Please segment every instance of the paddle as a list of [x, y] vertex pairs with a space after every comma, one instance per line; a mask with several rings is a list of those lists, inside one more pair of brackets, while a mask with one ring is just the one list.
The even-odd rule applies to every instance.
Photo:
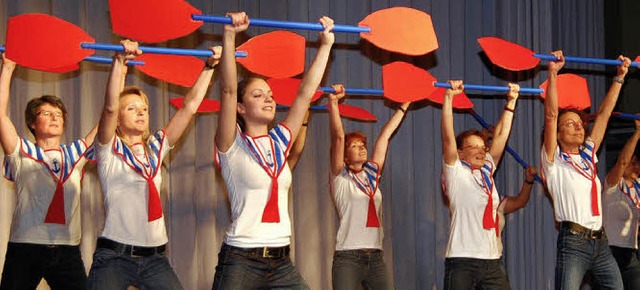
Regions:
[[[377, 121], [376, 117], [372, 114], [364, 109], [358, 107], [341, 104], [339, 106], [340, 114], [344, 117], [350, 118], [363, 121]], [[216, 100], [204, 99], [200, 105], [197, 110], [198, 113], [209, 113], [218, 112], [220, 109], [220, 102]], [[169, 101], [171, 105], [177, 109], [182, 108], [184, 100], [183, 96], [178, 98], [171, 98]], [[310, 106], [309, 110], [314, 111], [327, 111], [329, 107], [325, 106]], [[277, 105], [277, 109], [282, 110], [286, 110], [290, 107], [282, 105]]]
[[[517, 71], [530, 69], [537, 66], [541, 60], [555, 61], [559, 60], [555, 56], [548, 54], [538, 54], [520, 45], [495, 37], [484, 37], [477, 39], [480, 45], [491, 62], [496, 65], [505, 69]], [[592, 64], [615, 65], [617, 66], [621, 64], [620, 60], [565, 56], [566, 62], [572, 62]], [[636, 67], [640, 66], [640, 55], [630, 65]]]
[[[392, 101], [400, 103], [409, 102], [413, 102], [424, 99], [428, 99], [432, 97], [433, 93], [439, 90], [438, 88], [446, 88], [451, 86], [446, 83], [438, 83], [434, 77], [427, 71], [405, 62], [394, 62], [383, 66], [382, 70], [384, 90], [378, 89], [352, 88], [346, 88], [346, 93], [350, 95], [359, 95], [382, 96]], [[274, 94], [274, 96], [279, 104], [291, 105], [295, 99], [301, 80], [290, 78], [284, 79], [271, 79], [267, 80]], [[465, 89], [471, 90], [506, 92], [510, 89], [508, 87], [465, 84]], [[329, 87], [319, 87], [311, 101], [317, 100], [323, 93], [334, 93], [333, 89]], [[453, 102], [459, 107], [465, 106], [469, 108], [473, 105], [466, 99], [459, 98]], [[543, 90], [536, 88], [521, 88], [522, 93], [540, 94]], [[442, 104], [442, 97], [431, 100]], [[445, 90], [441, 90], [442, 96]]]
[[[160, 42], [187, 35], [199, 28], [205, 22], [209, 22], [231, 24], [230, 17], [205, 15], [185, 1], [179, 0], [109, 0], [111, 20], [114, 32], [123, 36], [145, 42]], [[379, 10], [369, 15], [360, 22], [359, 26], [335, 25], [333, 32], [359, 33], [362, 38], [385, 50], [411, 55], [423, 55], [438, 48], [438, 43], [430, 15], [426, 13], [415, 9], [404, 7], [395, 7]], [[250, 25], [255, 26], [322, 31], [324, 29], [320, 23], [312, 23], [270, 20], [251, 18]]]
[[[61, 19], [43, 14], [24, 14], [10, 18], [7, 31], [7, 57], [26, 67], [45, 71], [72, 66], [84, 58], [93, 54], [95, 49], [100, 50], [123, 51], [122, 45], [94, 43], [93, 39], [78, 27]], [[305, 42], [304, 38], [294, 33], [282, 31], [277, 31], [254, 37], [238, 48], [245, 51], [237, 51], [238, 62], [254, 73], [272, 77], [287, 77], [299, 74], [304, 71], [304, 58]], [[187, 49], [141, 46], [142, 53], [164, 54], [208, 57], [214, 54], [209, 50]], [[154, 72], [160, 74], [167, 72]]]

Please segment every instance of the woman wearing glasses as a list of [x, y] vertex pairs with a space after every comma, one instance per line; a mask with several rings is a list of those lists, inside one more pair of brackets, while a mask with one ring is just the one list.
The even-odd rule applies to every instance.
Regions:
[[55, 96], [46, 95], [29, 101], [25, 110], [25, 121], [28, 128], [35, 138], [35, 142], [19, 136], [13, 123], [7, 114], [11, 78], [16, 64], [3, 55], [0, 77], [0, 141], [6, 157], [2, 172], [6, 178], [15, 182], [17, 201], [6, 256], [0, 289], [35, 289], [43, 277], [53, 289], [86, 289], [86, 274], [79, 247], [81, 239], [80, 200], [82, 171], [88, 146], [93, 142], [96, 132], [95, 128], [83, 139], [79, 139], [67, 145], [60, 143], [67, 119], [67, 111], [61, 99]]
[[604, 289], [623, 289], [621, 277], [608, 245], [608, 240], [603, 228], [602, 215], [601, 186], [596, 170], [597, 157], [596, 153], [603, 139], [609, 118], [615, 105], [631, 60], [622, 56], [618, 58], [622, 63], [617, 70], [617, 74], [607, 94], [599, 107], [591, 132], [587, 135], [583, 126], [584, 120], [577, 110], [568, 110], [558, 111], [557, 77], [565, 62], [561, 50], [552, 53], [560, 60], [556, 62], [549, 62], [547, 96], [545, 102], [544, 146], [541, 151], [541, 161], [547, 187], [553, 201], [556, 221], [560, 222], [560, 231], [558, 236], [555, 278], [555, 289], [579, 289], [585, 274], [590, 271], [598, 284]]
[[507, 95], [507, 102], [500, 120], [496, 127], [492, 143], [488, 148], [481, 132], [474, 129], [465, 131], [456, 136], [454, 132], [452, 103], [454, 96], [462, 92], [464, 88], [461, 81], [449, 81], [452, 87], [446, 91], [442, 108], [443, 184], [445, 194], [448, 199], [451, 215], [451, 228], [446, 252], [444, 289], [473, 289], [478, 286], [487, 289], [510, 289], [506, 271], [501, 260], [502, 250], [499, 234], [500, 230], [497, 212], [500, 201], [493, 179], [494, 171], [504, 151], [511, 127], [519, 89], [519, 85], [509, 84], [510, 89]]

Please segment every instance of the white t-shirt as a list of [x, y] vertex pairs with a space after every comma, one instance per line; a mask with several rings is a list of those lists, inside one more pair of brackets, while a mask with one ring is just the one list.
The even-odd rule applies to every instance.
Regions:
[[378, 227], [367, 227], [367, 223], [370, 198], [369, 194], [373, 193], [373, 199], [375, 207], [375, 213], [380, 223], [382, 222], [381, 208], [382, 200], [382, 196], [378, 187], [379, 173], [379, 165], [371, 161], [367, 161], [360, 172], [353, 172], [346, 166], [335, 176], [331, 180], [331, 191], [338, 214], [340, 218], [340, 226], [337, 235], [336, 250], [371, 249], [382, 249], [383, 237], [383, 231], [382, 226]]
[[[81, 192], [82, 169], [87, 160], [85, 156], [87, 146], [83, 140], [77, 140], [69, 145], [61, 145], [59, 149], [46, 151], [27, 139], [21, 138], [12, 153], [5, 156], [3, 171], [4, 177], [16, 183], [17, 203], [11, 228], [10, 241], [17, 243], [80, 245], [81, 236], [80, 198]], [[58, 180], [63, 182], [65, 220], [66, 224], [44, 223], [50, 205], [55, 193]]]
[[497, 210], [500, 200], [493, 178], [495, 167], [493, 159], [487, 152], [485, 164], [482, 169], [471, 170], [470, 166], [464, 165], [460, 159], [456, 159], [453, 165], [448, 165], [443, 162], [443, 181], [450, 208], [451, 226], [445, 257], [450, 258], [459, 257], [481, 259], [499, 259], [502, 255], [500, 247], [500, 239], [495, 228], [484, 229], [483, 224], [483, 217], [489, 198], [482, 184], [488, 184], [480, 171], [483, 170], [490, 179], [488, 188], [491, 188], [492, 204], [492, 217], [496, 217]]
[[622, 177], [619, 184], [615, 186], [608, 186], [603, 196], [604, 210], [603, 217], [604, 225], [610, 245], [620, 247], [638, 249], [637, 243], [638, 230], [640, 215], [640, 210], [638, 207], [638, 191], [640, 187], [639, 181], [633, 182], [637, 185], [629, 187]]
[[[594, 143], [590, 137], [585, 142], [580, 148], [580, 152], [567, 154], [560, 151], [560, 147], [556, 146], [554, 162], [549, 162], [544, 147], [541, 150], [542, 169], [545, 179], [547, 187], [553, 200], [555, 216], [556, 222], [569, 221], [580, 224], [584, 227], [594, 230], [599, 230], [602, 226], [602, 207], [601, 194], [602, 190], [600, 181], [595, 171], [598, 160], [596, 155], [593, 151]], [[594, 174], [597, 188], [597, 205], [601, 215], [594, 216], [592, 210], [591, 191], [592, 181], [582, 174]], [[581, 169], [575, 169], [574, 164], [580, 168]], [[574, 165], [570, 164], [570, 159]], [[582, 173], [577, 170], [582, 170]]]
[[[268, 135], [253, 137], [243, 134], [238, 127], [234, 141], [229, 149], [225, 152], [216, 151], [220, 164], [222, 176], [227, 189], [231, 205], [232, 224], [228, 228], [226, 232], [225, 243], [232, 246], [245, 248], [262, 247], [277, 247], [290, 245], [291, 227], [288, 210], [288, 195], [292, 180], [291, 171], [287, 163], [287, 158], [290, 148], [291, 132], [284, 124], [279, 124], [268, 132]], [[266, 166], [277, 177], [278, 185], [278, 203], [279, 222], [262, 222], [262, 218], [265, 207], [271, 195], [272, 179], [265, 169]]]
[[99, 144], [96, 149], [98, 172], [102, 187], [106, 216], [104, 229], [101, 236], [120, 243], [141, 246], [152, 247], [166, 244], [168, 240], [163, 216], [151, 222], [148, 218], [149, 187], [146, 178], [151, 178], [159, 191], [162, 183], [161, 169], [162, 161], [170, 149], [166, 136], [164, 131], [159, 131], [149, 137], [147, 144], [147, 158], [137, 157], [134, 151], [130, 148], [116, 135], [108, 144]]

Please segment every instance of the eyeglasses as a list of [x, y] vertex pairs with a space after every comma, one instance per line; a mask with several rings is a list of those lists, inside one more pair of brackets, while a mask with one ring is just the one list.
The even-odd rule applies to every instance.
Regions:
[[580, 121], [571, 120], [567, 120], [561, 124], [562, 126], [571, 127], [572, 127], [577, 130], [577, 129], [584, 128], [586, 124], [584, 122]]
[[36, 114], [39, 115], [41, 115], [45, 117], [50, 118], [53, 116], [54, 116], [57, 118], [61, 118], [63, 117], [63, 113], [58, 111], [57, 112], [47, 111], [40, 111]]
[[467, 145], [462, 147], [463, 151], [465, 149], [469, 149], [474, 150], [487, 152], [490, 149], [487, 146], [483, 145], [482, 146], [476, 145]]

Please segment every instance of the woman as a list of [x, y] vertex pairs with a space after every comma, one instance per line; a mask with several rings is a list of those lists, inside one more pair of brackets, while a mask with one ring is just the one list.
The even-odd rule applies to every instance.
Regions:
[[488, 148], [480, 130], [466, 130], [456, 137], [454, 131], [452, 105], [453, 97], [463, 91], [462, 81], [450, 81], [452, 88], [446, 90], [442, 110], [443, 181], [444, 191], [448, 199], [451, 213], [451, 228], [445, 256], [445, 276], [444, 285], [445, 289], [472, 289], [477, 286], [486, 289], [510, 289], [507, 274], [501, 259], [502, 253], [500, 237], [499, 219], [497, 215], [499, 196], [493, 179], [494, 171], [502, 156], [509, 136], [518, 96], [519, 85], [509, 84], [510, 89], [507, 95], [507, 101], [502, 115], [495, 129], [494, 138]]
[[149, 122], [148, 99], [142, 90], [136, 87], [127, 87], [123, 89], [125, 62], [141, 53], [136, 42], [122, 41], [125, 51], [115, 55], [107, 88], [104, 106], [98, 129], [96, 151], [98, 170], [105, 202], [106, 219], [103, 231], [97, 242], [97, 247], [90, 272], [88, 285], [90, 289], [125, 289], [130, 285], [143, 289], [183, 289], [165, 254], [165, 246], [168, 240], [158, 191], [162, 180], [160, 171], [162, 160], [178, 140], [188, 125], [205, 95], [216, 65], [221, 55], [221, 47], [212, 48], [213, 56], [206, 60], [206, 66], [185, 98], [184, 106], [176, 112], [164, 129], [149, 135]]
[[366, 146], [366, 136], [358, 131], [345, 135], [337, 103], [345, 96], [345, 88], [341, 85], [334, 85], [335, 94], [329, 94], [330, 110], [331, 156], [331, 192], [340, 220], [340, 226], [338, 232], [332, 270], [332, 281], [334, 290], [358, 290], [361, 285], [366, 289], [393, 289], [383, 258], [383, 232], [381, 224], [381, 211], [382, 195], [378, 187], [378, 183], [384, 164], [390, 138], [401, 122], [410, 103], [403, 103], [381, 130], [375, 145], [372, 157], [369, 161]]
[[640, 215], [640, 178], [640, 164], [634, 152], [640, 136], [640, 121], [635, 120], [635, 131], [618, 156], [616, 164], [609, 172], [606, 177], [606, 188], [603, 197], [604, 210], [603, 220], [609, 241], [609, 246], [620, 271], [625, 289], [640, 289], [640, 263], [636, 254], [638, 249], [637, 240]]
[[16, 64], [3, 55], [0, 76], [0, 141], [5, 155], [4, 174], [6, 178], [16, 183], [17, 203], [15, 210], [0, 289], [35, 289], [43, 277], [52, 289], [86, 289], [86, 274], [80, 251], [81, 231], [80, 202], [82, 169], [87, 160], [85, 156], [88, 145], [92, 143], [96, 133], [96, 127], [83, 139], [79, 139], [68, 145], [60, 144], [67, 120], [67, 111], [64, 104], [60, 98], [47, 95], [29, 101], [25, 110], [26, 125], [35, 138], [35, 142], [19, 137], [15, 127], [7, 113], [9, 101], [11, 78]]
[[555, 219], [561, 224], [557, 242], [557, 254], [555, 276], [555, 289], [579, 289], [585, 274], [590, 271], [600, 286], [606, 289], [623, 289], [621, 277], [609, 248], [607, 237], [602, 227], [601, 202], [601, 186], [596, 170], [597, 158], [596, 154], [603, 139], [606, 127], [616, 102], [631, 60], [622, 56], [618, 58], [622, 63], [617, 70], [617, 74], [608, 92], [600, 106], [590, 134], [585, 135], [584, 121], [577, 110], [564, 110], [558, 113], [557, 75], [565, 62], [561, 51], [552, 52], [560, 61], [549, 62], [547, 95], [544, 106], [545, 113], [544, 142], [541, 154], [542, 171], [554, 205]]
[[212, 289], [256, 289], [269, 288], [308, 289], [306, 283], [292, 264], [289, 255], [291, 229], [288, 212], [288, 193], [291, 183], [291, 172], [286, 160], [290, 147], [294, 143], [313, 95], [318, 87], [327, 64], [334, 36], [331, 32], [333, 21], [327, 17], [320, 18], [320, 22], [325, 29], [320, 35], [320, 45], [315, 59], [302, 81], [296, 98], [283, 122], [269, 130], [269, 124], [274, 119], [276, 106], [269, 86], [263, 79], [249, 78], [237, 84], [237, 71], [235, 61], [235, 35], [247, 29], [250, 21], [245, 12], [228, 14], [232, 19], [232, 25], [225, 25], [223, 39], [221, 106], [215, 142], [222, 173], [231, 204], [232, 222], [228, 229], [220, 252]]

